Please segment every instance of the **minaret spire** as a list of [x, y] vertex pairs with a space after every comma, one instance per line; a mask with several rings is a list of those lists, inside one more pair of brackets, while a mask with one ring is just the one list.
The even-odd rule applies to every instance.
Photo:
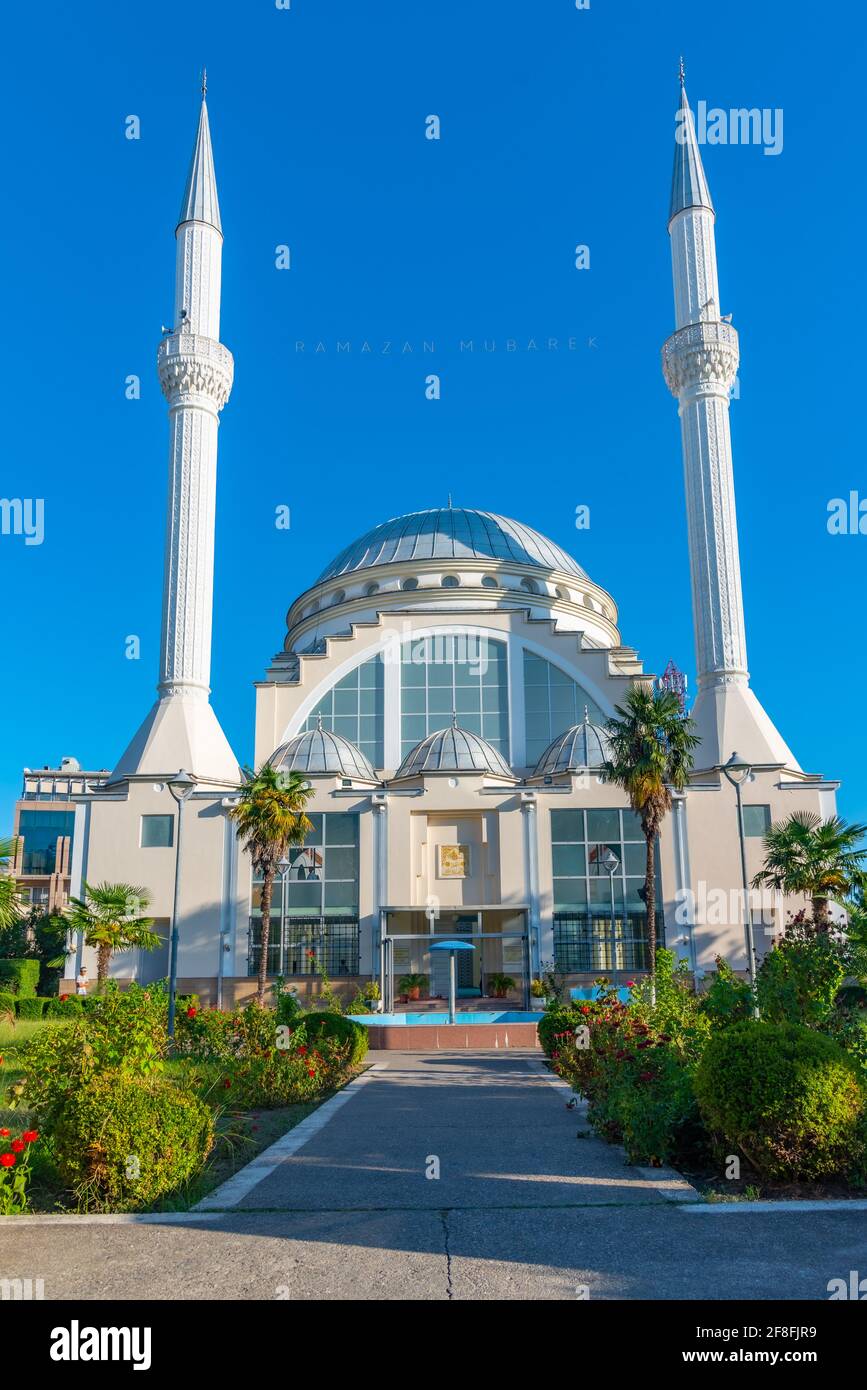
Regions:
[[169, 412], [169, 485], [158, 701], [113, 775], [170, 775], [183, 765], [201, 782], [238, 785], [239, 767], [209, 703], [215, 529], [218, 416], [228, 400], [233, 380], [233, 355], [219, 342], [220, 320], [222, 235], [203, 72], [201, 105], [196, 138], [177, 228], [174, 329], [158, 346], [158, 374]]
[[753, 760], [798, 765], [749, 689], [728, 403], [739, 364], [738, 333], [720, 314], [714, 225], [715, 216], [684, 85], [681, 65], [680, 107], [677, 114], [675, 159], [669, 220], [674, 288], [676, 331], [662, 348], [665, 380], [679, 402], [686, 497], [698, 687], [694, 716], [702, 739], [701, 766], [723, 763], [732, 751], [727, 745], [737, 729], [736, 746]]

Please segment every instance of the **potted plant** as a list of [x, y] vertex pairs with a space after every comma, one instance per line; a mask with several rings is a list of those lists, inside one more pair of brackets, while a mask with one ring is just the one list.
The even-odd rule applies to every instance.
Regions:
[[399, 992], [404, 995], [411, 1001], [418, 1000], [421, 994], [421, 990], [425, 987], [427, 981], [425, 976], [421, 974], [406, 974], [399, 979], [398, 986]]
[[499, 972], [495, 972], [488, 976], [488, 985], [491, 990], [493, 997], [501, 999], [506, 998], [510, 990], [515, 988], [516, 983], [513, 977]]
[[540, 979], [536, 978], [531, 981], [530, 990], [532, 1009], [538, 1011], [544, 1011], [546, 1002], [546, 992], [545, 987]]
[[372, 1012], [377, 1013], [381, 1011], [382, 1007], [381, 995], [379, 983], [372, 979], [363, 986], [362, 994], [368, 1009]]

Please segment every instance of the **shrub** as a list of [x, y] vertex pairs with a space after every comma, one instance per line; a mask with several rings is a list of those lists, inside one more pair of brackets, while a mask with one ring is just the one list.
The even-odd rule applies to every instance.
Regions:
[[201, 1171], [214, 1142], [214, 1124], [210, 1109], [194, 1096], [159, 1078], [139, 1078], [111, 1070], [93, 1079], [69, 1098], [58, 1119], [53, 1135], [56, 1163], [62, 1180], [74, 1191], [81, 1206], [87, 1209], [135, 1209], [150, 1205], [160, 1197], [181, 1188]]
[[308, 1042], [312, 1044], [319, 1044], [326, 1040], [348, 1047], [347, 1064], [353, 1068], [362, 1062], [368, 1050], [368, 1035], [366, 1026], [353, 1021], [345, 1016], [322, 1012], [309, 1012], [301, 1015], [297, 1023], [303, 1024]]
[[27, 1210], [29, 1204], [27, 1190], [30, 1173], [31, 1146], [39, 1140], [38, 1131], [28, 1129], [13, 1137], [6, 1128], [0, 1140], [0, 1216], [19, 1214]]
[[14, 1018], [17, 1000], [15, 995], [7, 991], [0, 991], [0, 1018], [10, 1014]]
[[40, 971], [40, 962], [36, 959], [0, 959], [0, 988], [19, 997], [35, 997]]
[[81, 1017], [85, 1012], [82, 999], [76, 996], [71, 995], [64, 998], [51, 998], [47, 1000], [44, 1014], [44, 1018], [74, 1018]]
[[674, 1162], [693, 1161], [706, 1153], [707, 1141], [693, 1087], [691, 1069], [682, 1062], [670, 1044], [656, 1044], [636, 1059], [621, 1062], [607, 1087], [597, 1089], [597, 1099], [590, 1105], [589, 1119], [607, 1137], [623, 1141], [629, 1162], [658, 1166]]
[[18, 997], [16, 1005], [16, 1011], [18, 1019], [37, 1020], [41, 1019], [46, 1006], [50, 1001], [44, 998], [34, 997]]
[[749, 983], [738, 978], [729, 964], [722, 957], [716, 957], [716, 972], [712, 975], [708, 988], [699, 997], [698, 1008], [701, 1013], [708, 1017], [714, 1026], [724, 1026], [753, 1016], [754, 1000], [753, 992]]
[[493, 993], [495, 997], [505, 997], [509, 991], [515, 989], [516, 983], [514, 978], [506, 974], [498, 972], [495, 972], [487, 977], [487, 985]]
[[850, 1166], [865, 1101], [856, 1066], [837, 1043], [814, 1030], [797, 1025], [748, 1020], [719, 1031], [709, 1042], [695, 1073], [695, 1091], [704, 1120], [716, 1137], [730, 1148], [738, 1149], [762, 1176], [772, 1179], [817, 1179], [842, 1172]]
[[816, 930], [809, 922], [798, 919], [789, 923], [786, 935], [766, 954], [757, 973], [756, 988], [762, 1019], [767, 1022], [804, 1025], [821, 1028], [830, 1017], [838, 992], [848, 972], [847, 946], [830, 932]]

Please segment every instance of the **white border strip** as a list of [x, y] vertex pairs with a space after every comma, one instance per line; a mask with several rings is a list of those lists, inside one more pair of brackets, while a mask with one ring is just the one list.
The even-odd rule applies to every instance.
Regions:
[[692, 1214], [785, 1213], [852, 1211], [867, 1211], [867, 1199], [805, 1199], [791, 1200], [781, 1199], [776, 1201], [771, 1200], [702, 1202], [698, 1204], [681, 1205], [681, 1210]]
[[387, 1063], [374, 1063], [364, 1074], [354, 1080], [300, 1123], [291, 1129], [231, 1177], [207, 1195], [191, 1209], [195, 1213], [237, 1207], [244, 1197], [328, 1124], [338, 1110], [360, 1092], [364, 1085], [374, 1077], [374, 1073], [386, 1069]]
[[219, 1214], [199, 1213], [187, 1211], [156, 1213], [33, 1213], [0, 1217], [0, 1228], [11, 1229], [26, 1225], [97, 1224], [187, 1224], [191, 1222], [205, 1222], [217, 1220]]

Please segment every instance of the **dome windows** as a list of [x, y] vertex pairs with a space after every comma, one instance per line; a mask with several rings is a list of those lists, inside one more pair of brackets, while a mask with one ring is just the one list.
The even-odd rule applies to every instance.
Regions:
[[499, 588], [497, 579], [492, 575], [488, 574], [484, 574], [481, 579], [481, 586], [487, 588]]
[[346, 595], [344, 590], [338, 589], [331, 597], [330, 602], [331, 606], [335, 606], [344, 603]]
[[452, 574], [448, 574], [443, 576], [441, 583], [442, 588], [456, 588], [460, 586], [460, 581], [457, 575]]
[[408, 592], [415, 591], [418, 587], [418, 580], [414, 577], [407, 577], [401, 581], [401, 590]]
[[522, 591], [531, 594], [539, 594], [539, 587], [535, 580], [526, 576], [523, 576], [520, 581], [520, 587]]
[[369, 597], [377, 593], [380, 587], [377, 582], [373, 582], [366, 587], [365, 593]]

